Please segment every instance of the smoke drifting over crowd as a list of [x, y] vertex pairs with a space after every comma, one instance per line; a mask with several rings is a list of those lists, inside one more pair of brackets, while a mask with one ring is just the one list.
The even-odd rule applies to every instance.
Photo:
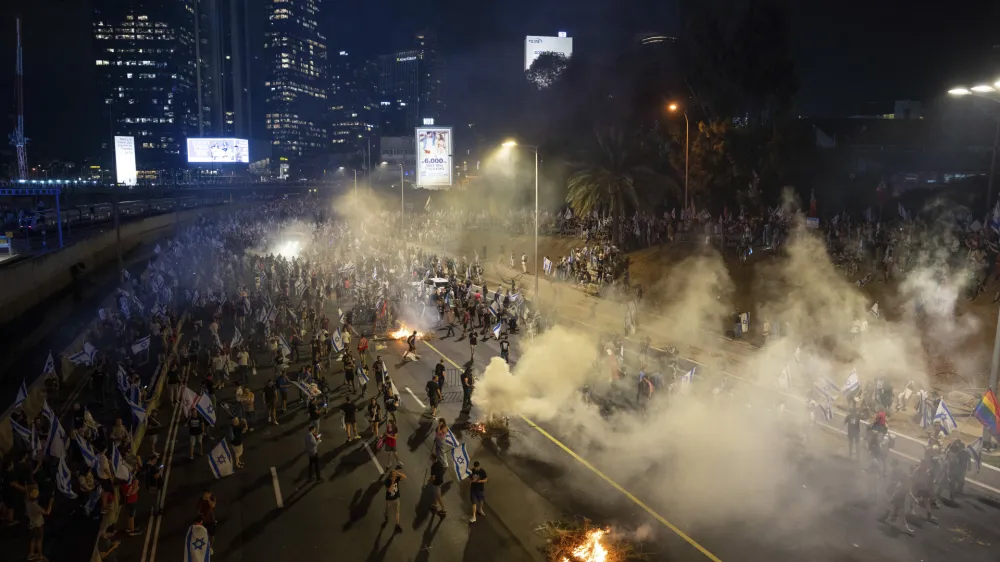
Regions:
[[[796, 486], [803, 435], [810, 431], [808, 403], [777, 393], [779, 373], [788, 366], [797, 393], [809, 392], [812, 377], [823, 376], [840, 386], [854, 368], [864, 383], [882, 375], [900, 389], [910, 380], [918, 388], [929, 388], [932, 372], [925, 350], [946, 351], [959, 349], [979, 326], [974, 316], [959, 314], [955, 304], [970, 282], [965, 275], [946, 275], [950, 236], [943, 226], [922, 234], [917, 266], [910, 265], [896, 292], [883, 289], [877, 318], [871, 311], [875, 300], [833, 265], [821, 238], [799, 226], [774, 257], [764, 256], [754, 266], [755, 308], [750, 311], [757, 325], [766, 319], [781, 326], [781, 337], [726, 368], [757, 385], [738, 384], [732, 397], [721, 391], [722, 377], [709, 366], [699, 367], [691, 392], [677, 387], [669, 400], [658, 398], [645, 416], [627, 408], [603, 413], [580, 392], [583, 387], [608, 388], [608, 371], [598, 366], [604, 353], [593, 330], [564, 323], [531, 340], [521, 340], [521, 356], [513, 367], [494, 357], [476, 390], [478, 403], [485, 412], [526, 417], [575, 439], [576, 451], [599, 467], [612, 467], [618, 482], [635, 482], [634, 494], [663, 501], [691, 527], [770, 521], [776, 523], [775, 534], [809, 526], [816, 516], [857, 498], [852, 492], [834, 498], [812, 490], [796, 490], [793, 502], [787, 494]], [[681, 261], [662, 273], [662, 281], [649, 291], [647, 299], [664, 303], [659, 316], [642, 315], [643, 323], [634, 340], [649, 334], [655, 346], [676, 345], [683, 356], [688, 345], [710, 350], [719, 347], [720, 327], [736, 308], [731, 304], [735, 285], [721, 256], [710, 250]], [[621, 333], [620, 315], [605, 330]], [[635, 372], [630, 372], [624, 386], [634, 392]], [[857, 490], [858, 484], [844, 481], [845, 491]]]

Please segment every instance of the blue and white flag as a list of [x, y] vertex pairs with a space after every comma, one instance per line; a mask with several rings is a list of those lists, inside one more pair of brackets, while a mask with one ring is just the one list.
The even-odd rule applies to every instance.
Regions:
[[91, 366], [95, 362], [97, 353], [98, 353], [98, 349], [92, 345], [88, 342], [84, 342], [84, 351], [87, 355], [89, 359]]
[[72, 474], [66, 463], [65, 458], [61, 457], [57, 467], [57, 486], [60, 491], [68, 497], [76, 500], [77, 496], [73, 490], [72, 483]]
[[549, 258], [545, 257], [544, 259], [543, 257], [543, 271], [547, 274], [551, 275], [552, 271], [553, 264], [551, 260]]
[[818, 375], [816, 381], [814, 381], [814, 389], [829, 401], [833, 403], [840, 391], [840, 388], [833, 381], [822, 375]]
[[290, 357], [292, 353], [290, 346], [286, 339], [284, 335], [279, 335], [279, 341], [282, 354], [285, 357]]
[[141, 424], [145, 422], [147, 415], [146, 409], [137, 403], [130, 399], [126, 397], [126, 402], [132, 413], [135, 420], [137, 424]]
[[841, 394], [847, 395], [851, 393], [860, 388], [860, 381], [856, 369], [852, 369], [852, 370], [849, 376], [842, 386], [841, 390]]
[[140, 353], [149, 349], [151, 336], [148, 335], [136, 341], [131, 347], [132, 352], [135, 356]]
[[130, 468], [121, 458], [118, 447], [112, 446], [112, 452], [111, 465], [114, 476], [118, 479], [130, 484], [133, 476]]
[[230, 347], [235, 348], [243, 342], [243, 338], [238, 328], [234, 328], [234, 334], [231, 343]]
[[232, 474], [234, 471], [234, 465], [231, 453], [224, 438], [213, 448], [209, 457], [209, 461], [210, 467], [215, 478], [219, 479]]
[[126, 297], [122, 297], [120, 301], [120, 310], [126, 318], [130, 318], [131, 314], [129, 303]]
[[693, 378], [696, 372], [696, 367], [694, 367], [680, 378], [680, 390], [685, 393], [690, 391], [691, 385], [693, 381]]
[[209, 535], [207, 530], [204, 526], [195, 524], [189, 527], [185, 540], [185, 545], [184, 562], [210, 562], [211, 555], [211, 551]]
[[499, 340], [500, 339], [501, 329], [501, 324], [499, 321], [494, 327], [492, 331], [495, 338], [495, 339]]
[[78, 365], [83, 364], [90, 364], [90, 359], [87, 353], [80, 351], [68, 357], [68, 360], [74, 364]]
[[56, 374], [54, 358], [50, 350], [46, 362], [43, 367], [42, 375], [51, 374]]
[[942, 429], [946, 435], [950, 433], [958, 428], [957, 422], [945, 404], [945, 403], [942, 399], [939, 403], [937, 410], [934, 416], [934, 422], [940, 422]]
[[371, 381], [369, 377], [360, 363], [356, 367], [355, 372], [357, 377], [361, 383], [361, 384], [366, 385]]
[[52, 424], [49, 430], [45, 451], [47, 455], [57, 458], [61, 458], [65, 456], [67, 447], [68, 437], [57, 418]]
[[451, 455], [457, 478], [461, 481], [467, 478], [471, 475], [471, 464], [469, 456], [467, 452], [465, 444], [461, 444], [460, 446], [456, 447], [451, 450]]
[[127, 396], [130, 391], [130, 385], [127, 374], [122, 364], [119, 363], [117, 373], [117, 384], [120, 391]]
[[95, 511], [99, 506], [102, 494], [101, 490], [99, 487], [92, 491], [84, 507], [85, 511], [85, 514], [89, 517], [93, 515]]
[[78, 433], [76, 437], [76, 442], [79, 448], [84, 461], [86, 462], [89, 467], [94, 468], [97, 464], [97, 455], [90, 443], [80, 435]]
[[449, 427], [445, 436], [442, 442], [451, 448], [457, 448], [461, 446], [460, 442], [457, 439]]
[[342, 340], [342, 336], [340, 328], [336, 328], [331, 335], [331, 341], [330, 339], [331, 346], [335, 354], [339, 354], [343, 352], [345, 348]]
[[26, 400], [28, 392], [27, 391], [26, 382], [22, 379], [22, 383], [19, 388], [16, 397], [13, 407], [16, 408], [18, 407]]
[[203, 393], [199, 399], [195, 406], [196, 410], [202, 415], [209, 424], [214, 427], [216, 425], [217, 413], [207, 393]]
[[489, 312], [495, 317], [499, 317], [501, 310], [502, 305], [497, 301], [493, 301], [488, 308]]
[[967, 450], [971, 457], [977, 468], [977, 472], [981, 470], [982, 458], [983, 438], [979, 437], [974, 442], [967, 446]]
[[158, 300], [151, 310], [151, 317], [155, 318], [165, 313]]
[[340, 326], [342, 326], [345, 324], [346, 314], [345, 312], [338, 308], [338, 315]]
[[42, 408], [40, 413], [46, 417], [49, 420], [50, 424], [55, 422], [58, 419], [55, 413], [47, 403], [47, 401], [43, 400]]
[[32, 445], [32, 431], [18, 423], [12, 419], [9, 420], [12, 428], [12, 433], [21, 437], [30, 448]]

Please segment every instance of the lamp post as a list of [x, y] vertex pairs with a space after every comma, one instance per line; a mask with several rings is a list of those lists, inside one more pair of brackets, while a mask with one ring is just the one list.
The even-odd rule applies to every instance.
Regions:
[[[985, 94], [995, 93], [1000, 86], [1000, 79], [992, 85], [983, 84], [974, 86], [970, 88], [958, 87], [949, 90], [948, 94], [954, 96], [973, 96], [1000, 103], [1000, 99]], [[995, 393], [997, 389], [998, 373], [1000, 369], [1000, 309], [998, 309], [998, 316], [990, 372], [989, 388]], [[990, 208], [989, 204], [992, 198], [992, 190], [998, 145], [1000, 141], [1000, 120], [998, 118], [991, 155], [991, 161], [988, 179], [987, 206], [987, 221], [989, 220]], [[984, 425], [983, 432], [983, 440], [984, 446], [990, 443], [992, 437]]]
[[[405, 236], [405, 210], [404, 181], [404, 171], [402, 162], [394, 165], [399, 168], [400, 178], [401, 211], [401, 220], [400, 224], [401, 228], [404, 232], [404, 238]], [[382, 163], [383, 166], [388, 165], [388, 162], [384, 161]]]
[[685, 118], [685, 162], [684, 185], [684, 209], [687, 210], [688, 206], [688, 189], [689, 167], [689, 134], [690, 130], [689, 123], [689, 117], [685, 110], [680, 109], [677, 103], [672, 103], [668, 105], [668, 110], [671, 112], [677, 112], [679, 109]]
[[539, 151], [538, 146], [520, 145], [515, 140], [509, 140], [502, 143], [502, 147], [510, 149], [520, 146], [534, 153], [535, 166], [534, 169], [534, 256], [533, 260], [534, 266], [534, 297], [536, 301], [536, 309], [540, 300], [539, 287], [538, 241], [539, 195]]

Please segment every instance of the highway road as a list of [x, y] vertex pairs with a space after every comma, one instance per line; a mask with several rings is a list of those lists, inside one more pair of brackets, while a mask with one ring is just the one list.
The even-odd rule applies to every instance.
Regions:
[[[440, 413], [489, 473], [486, 516], [472, 526], [468, 522], [468, 487], [449, 471], [444, 498], [449, 515], [443, 520], [428, 513], [429, 499], [423, 485], [433, 438], [422, 389], [439, 358], [456, 370], [468, 359], [468, 343], [442, 337], [420, 342], [420, 360], [401, 362], [405, 344], [390, 340], [381, 351], [402, 397], [400, 455], [407, 478], [402, 488], [404, 533], [382, 528], [383, 490], [379, 482], [386, 460], [363, 442], [346, 443], [336, 413], [323, 420], [321, 453], [324, 481], [307, 484], [303, 441], [307, 424], [305, 413], [296, 407], [280, 418], [281, 426], [260, 426], [248, 437], [245, 452], [246, 469], [218, 482], [211, 476], [205, 457], [187, 460], [185, 429], [167, 436], [170, 473], [162, 517], [152, 517], [147, 503], [141, 518], [147, 534], [127, 541], [120, 559], [148, 561], [179, 559], [198, 495], [208, 488], [219, 497], [220, 530], [214, 559], [253, 562], [323, 556], [355, 560], [540, 560], [538, 526], [547, 520], [585, 517], [630, 534], [651, 560], [840, 560], [996, 560], [1000, 500], [990, 492], [969, 486], [968, 494], [935, 510], [936, 523], [912, 520], [912, 537], [876, 520], [883, 506], [868, 500], [867, 481], [855, 461], [848, 460], [840, 437], [819, 430], [784, 486], [776, 488], [765, 517], [714, 523], [676, 506], [664, 484], [669, 466], [657, 463], [644, 472], [609, 461], [614, 455], [589, 453], [591, 439], [552, 419], [543, 423], [515, 415], [510, 422], [517, 437], [503, 456], [483, 447], [462, 428], [482, 415], [475, 407], [469, 416], [459, 412], [460, 390], [450, 388]], [[706, 510], [747, 512], [740, 497], [706, 498]], [[494, 340], [478, 347], [477, 373], [500, 351]], [[261, 366], [251, 385], [259, 388], [270, 374], [268, 357], [257, 355]], [[340, 388], [330, 404], [337, 404], [346, 391]], [[338, 366], [331, 377], [335, 384], [341, 379]], [[656, 430], [650, 433], [650, 447], [656, 447]], [[220, 396], [224, 401], [232, 395], [229, 387]], [[518, 359], [516, 335], [512, 363]], [[212, 433], [217, 440], [224, 433], [219, 428]], [[730, 459], [738, 467], [738, 454]]]

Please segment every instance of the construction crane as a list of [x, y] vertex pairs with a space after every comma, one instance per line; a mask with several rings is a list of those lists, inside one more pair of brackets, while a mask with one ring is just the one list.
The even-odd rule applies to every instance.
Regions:
[[19, 16], [16, 20], [16, 36], [17, 40], [16, 53], [16, 70], [15, 93], [17, 108], [17, 119], [15, 131], [10, 134], [10, 144], [16, 147], [18, 166], [16, 179], [28, 180], [28, 170], [26, 152], [26, 138], [24, 132], [24, 105], [23, 82], [23, 68], [21, 34], [21, 20]]

